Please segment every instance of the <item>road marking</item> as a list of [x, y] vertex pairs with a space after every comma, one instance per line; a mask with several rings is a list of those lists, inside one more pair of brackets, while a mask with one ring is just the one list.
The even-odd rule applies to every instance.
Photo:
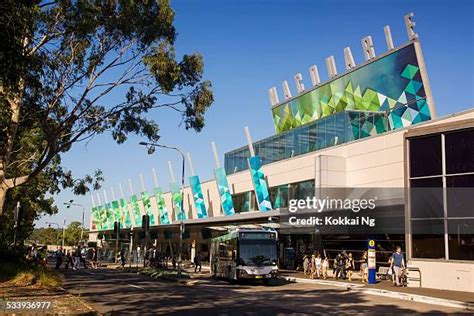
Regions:
[[143, 287], [131, 284], [127, 284], [129, 283], [126, 284], [132, 287], [138, 288], [143, 290], [147, 290]]

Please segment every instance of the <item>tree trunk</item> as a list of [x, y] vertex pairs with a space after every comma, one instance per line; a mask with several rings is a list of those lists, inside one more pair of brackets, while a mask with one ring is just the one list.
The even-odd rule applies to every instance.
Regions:
[[5, 186], [0, 186], [0, 215], [4, 214], [3, 213], [3, 209], [6, 199], [6, 195], [8, 188], [4, 187]]

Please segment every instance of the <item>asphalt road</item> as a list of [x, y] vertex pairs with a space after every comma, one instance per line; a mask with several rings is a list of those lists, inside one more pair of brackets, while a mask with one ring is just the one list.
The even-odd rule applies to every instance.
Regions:
[[375, 314], [386, 313], [402, 314], [413, 313], [449, 313], [462, 312], [462, 310], [377, 296], [364, 295], [333, 287], [309, 284], [284, 283], [272, 286], [267, 286], [256, 284], [231, 284], [225, 281], [206, 279], [199, 284], [191, 286], [178, 284], [173, 282], [159, 281], [149, 277], [125, 272], [102, 269], [103, 270], [91, 270], [67, 271], [64, 287], [73, 293], [78, 294], [90, 304], [93, 308], [102, 313], [122, 315], [123, 314], [212, 315], [297, 315], [326, 313], [341, 314], [348, 314], [371, 313]]

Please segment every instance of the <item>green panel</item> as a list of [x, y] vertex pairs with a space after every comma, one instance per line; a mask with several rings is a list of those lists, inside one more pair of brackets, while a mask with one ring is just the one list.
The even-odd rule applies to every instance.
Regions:
[[142, 225], [142, 218], [139, 206], [139, 203], [136, 195], [132, 195], [131, 197], [132, 213], [135, 220], [135, 223], [137, 227], [141, 227]]
[[121, 198], [119, 201], [121, 210], [123, 216], [122, 219], [122, 223], [124, 228], [129, 228], [133, 225], [132, 224], [129, 208], [130, 207], [125, 198]]
[[160, 224], [165, 225], [167, 225], [171, 223], [169, 217], [168, 210], [166, 206], [162, 190], [162, 189], [158, 187], [156, 188], [155, 189], [155, 199], [160, 218]]
[[[415, 98], [419, 97], [425, 101], [426, 97], [421, 80], [414, 44], [410, 44], [384, 57], [346, 74], [297, 97], [286, 103], [283, 103], [272, 109], [272, 114], [276, 132], [279, 133], [284, 132], [332, 114], [346, 110], [379, 111], [388, 111], [400, 106], [403, 110], [389, 114], [396, 117], [389, 118], [391, 128], [399, 128], [431, 119], [428, 107], [417, 102], [412, 102]], [[365, 126], [365, 134], [371, 127]], [[423, 108], [424, 114], [419, 114]]]
[[181, 189], [177, 183], [176, 182], [172, 182], [171, 184], [170, 182], [170, 187], [172, 195], [173, 207], [175, 215], [175, 219], [178, 221], [185, 220], [187, 219], [186, 213], [182, 207], [182, 194]]
[[158, 225], [158, 222], [154, 214], [153, 209], [151, 203], [150, 197], [148, 193], [149, 192], [142, 192], [141, 194], [142, 200], [144, 207], [145, 213], [149, 216], [150, 222], [149, 220], [150, 226], [152, 226]]

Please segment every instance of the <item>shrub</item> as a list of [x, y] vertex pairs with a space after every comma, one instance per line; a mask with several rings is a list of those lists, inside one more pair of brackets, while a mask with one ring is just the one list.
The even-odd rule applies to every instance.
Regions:
[[60, 286], [62, 283], [62, 278], [60, 274], [56, 272], [47, 270], [45, 271], [39, 271], [39, 275], [37, 283], [39, 285], [46, 288], [54, 288]]

